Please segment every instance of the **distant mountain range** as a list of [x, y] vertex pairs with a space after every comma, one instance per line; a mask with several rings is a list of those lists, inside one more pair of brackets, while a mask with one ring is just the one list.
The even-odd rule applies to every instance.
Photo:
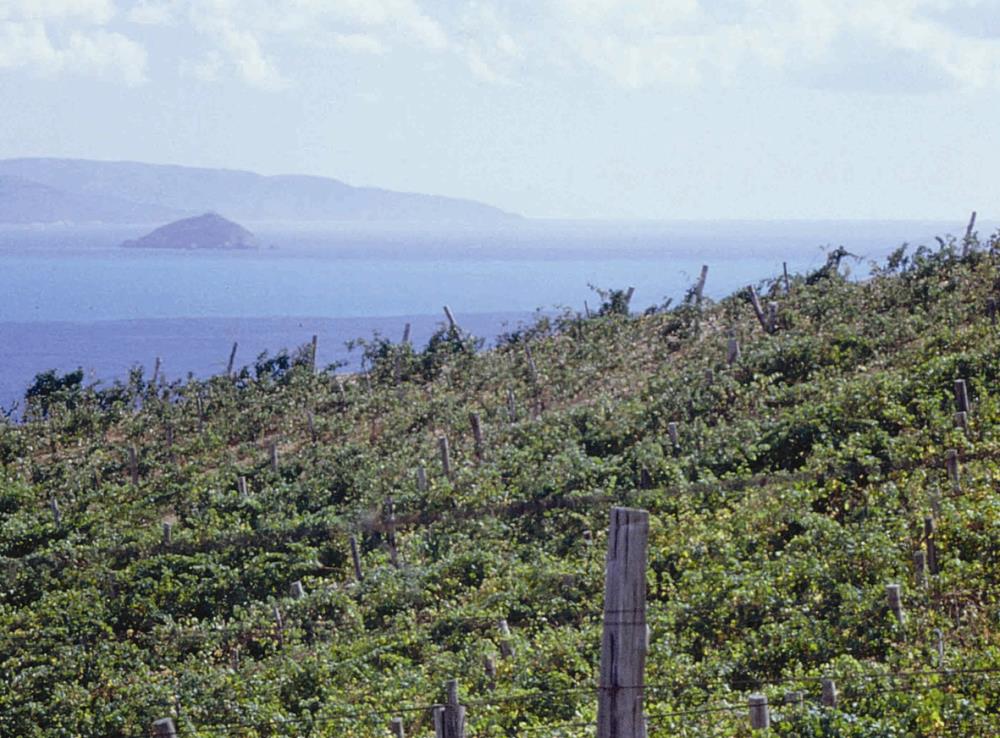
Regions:
[[0, 159], [0, 223], [159, 223], [211, 211], [244, 221], [319, 222], [352, 221], [477, 224], [491, 224], [514, 220], [521, 217], [475, 201], [352, 186], [334, 179], [298, 175], [262, 176], [251, 172], [136, 163], [44, 158]]

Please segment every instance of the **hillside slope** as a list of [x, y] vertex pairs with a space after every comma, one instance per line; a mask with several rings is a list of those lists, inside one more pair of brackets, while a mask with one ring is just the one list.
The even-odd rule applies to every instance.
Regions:
[[467, 200], [363, 187], [354, 187], [333, 179], [299, 175], [263, 176], [251, 172], [138, 163], [42, 158], [0, 159], [0, 173], [95, 200], [106, 198], [111, 202], [128, 201], [134, 209], [142, 205], [166, 209], [176, 215], [216, 211], [236, 219], [251, 222], [274, 221], [302, 222], [364, 221], [487, 224], [509, 222], [519, 217], [481, 203]]
[[[369, 373], [346, 378], [310, 368], [308, 349], [261, 359], [227, 377], [165, 385], [134, 373], [129, 383], [95, 392], [74, 376], [42, 376], [31, 391], [26, 423], [0, 426], [0, 569], [6, 572], [0, 603], [0, 728], [4, 735], [143, 736], [155, 718], [173, 717], [180, 736], [387, 736], [389, 718], [400, 716], [409, 736], [427, 736], [445, 679], [458, 678], [470, 736], [592, 736], [595, 716], [606, 528], [611, 505], [643, 507], [651, 514], [647, 617], [651, 629], [644, 702], [651, 736], [748, 736], [747, 696], [762, 691], [773, 706], [771, 734], [783, 736], [983, 736], [1000, 734], [1000, 496], [1000, 330], [986, 309], [1000, 297], [1000, 238], [895, 256], [866, 283], [847, 282], [833, 269], [758, 285], [764, 300], [779, 303], [773, 333], [762, 330], [744, 292], [699, 308], [693, 301], [638, 317], [622, 315], [623, 293], [609, 293], [601, 315], [541, 320], [480, 353], [471, 339], [443, 329], [421, 352], [377, 338], [367, 343]], [[886, 585], [900, 584], [905, 618], [900, 624], [886, 605]], [[840, 699], [834, 709], [820, 704], [822, 678], [835, 678]], [[964, 378], [971, 408], [956, 418], [955, 380]], [[439, 437], [448, 438], [450, 476], [442, 466]], [[918, 550], [935, 565], [926, 573], [913, 568]], [[945, 469], [949, 449], [957, 450], [958, 477]], [[482, 444], [471, 433], [471, 412], [481, 421]], [[800, 691], [802, 704], [781, 704]]]

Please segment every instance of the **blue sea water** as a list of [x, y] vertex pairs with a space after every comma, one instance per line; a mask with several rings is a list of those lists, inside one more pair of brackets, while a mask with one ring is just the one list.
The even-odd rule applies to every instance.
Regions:
[[239, 363], [249, 363], [260, 351], [296, 347], [319, 335], [319, 362], [358, 361], [344, 346], [348, 340], [378, 332], [397, 339], [407, 321], [414, 325], [414, 341], [420, 346], [443, 318], [442, 306], [448, 304], [466, 329], [488, 338], [529, 318], [534, 310], [582, 309], [600, 303], [589, 285], [605, 288], [635, 287], [634, 310], [682, 297], [704, 263], [710, 266], [706, 295], [718, 297], [744, 285], [779, 275], [784, 261], [794, 273], [822, 265], [826, 249], [841, 244], [864, 259], [853, 268], [863, 275], [867, 259], [879, 259], [902, 243], [933, 243], [933, 236], [962, 230], [959, 222], [744, 222], [604, 223], [531, 221], [494, 230], [360, 226], [251, 225], [263, 247], [251, 252], [175, 252], [121, 249], [119, 243], [147, 232], [149, 227], [9, 227], [0, 229], [0, 347], [0, 405], [10, 407], [40, 370], [84, 368], [92, 381], [112, 381], [137, 363], [149, 367], [161, 356], [168, 378], [222, 371], [233, 341], [240, 342]]

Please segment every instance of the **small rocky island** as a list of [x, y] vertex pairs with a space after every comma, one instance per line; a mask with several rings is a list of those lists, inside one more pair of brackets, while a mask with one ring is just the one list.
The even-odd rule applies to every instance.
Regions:
[[179, 220], [161, 227], [138, 239], [126, 241], [121, 246], [128, 248], [183, 249], [190, 250], [244, 250], [257, 248], [256, 238], [251, 232], [239, 225], [215, 213], [207, 213], [203, 215]]

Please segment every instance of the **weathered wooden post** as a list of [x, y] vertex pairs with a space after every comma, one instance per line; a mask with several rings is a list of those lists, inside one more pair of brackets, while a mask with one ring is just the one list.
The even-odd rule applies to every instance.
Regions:
[[760, 300], [756, 290], [752, 285], [748, 287], [748, 292], [753, 310], [758, 321], [765, 332], [770, 332], [766, 317], [762, 308]]
[[776, 302], [768, 302], [768, 309], [767, 319], [768, 327], [768, 331], [772, 333], [776, 332], [778, 328], [778, 324], [779, 304]]
[[310, 358], [310, 369], [313, 373], [316, 371], [317, 363], [318, 335], [313, 334], [311, 339]]
[[959, 466], [958, 453], [956, 449], [948, 449], [946, 452], [946, 467], [949, 479], [952, 485], [953, 492], [957, 493], [961, 492], [960, 471]]
[[900, 625], [904, 625], [904, 616], [901, 598], [901, 585], [893, 583], [886, 585], [886, 595], [889, 608], [892, 612]]
[[937, 658], [937, 667], [939, 670], [943, 670], [945, 666], [944, 643], [944, 635], [942, 629], [935, 629]]
[[465, 738], [465, 721], [466, 711], [465, 707], [459, 704], [458, 689], [458, 680], [449, 680], [446, 684], [447, 697], [442, 716], [443, 738]]
[[475, 455], [478, 460], [482, 460], [484, 453], [484, 442], [481, 421], [478, 413], [470, 413], [470, 423], [473, 434]]
[[165, 547], [169, 547], [172, 542], [172, 523], [164, 521], [162, 524], [162, 545]]
[[458, 334], [460, 333], [460, 329], [449, 306], [445, 305], [443, 309], [449, 324], [450, 331]]
[[61, 523], [61, 513], [60, 508], [58, 502], [55, 498], [51, 498], [49, 502], [49, 506], [53, 516], [54, 526], [59, 527]]
[[679, 448], [679, 440], [678, 423], [672, 421], [667, 424], [668, 435], [674, 448]]
[[230, 377], [233, 375], [235, 358], [237, 353], [238, 346], [238, 342], [234, 342], [230, 353], [227, 365], [226, 375]]
[[139, 484], [139, 471], [137, 451], [135, 445], [130, 445], [128, 451], [128, 459], [130, 472], [131, 482], [134, 487]]
[[727, 345], [727, 363], [730, 367], [737, 361], [739, 360], [741, 354], [739, 340], [734, 337], [729, 337]]
[[500, 632], [500, 640], [499, 645], [501, 657], [505, 659], [514, 657], [515, 653], [511, 640], [511, 633], [506, 619], [501, 619], [498, 624]]
[[291, 597], [295, 599], [302, 599], [305, 595], [304, 588], [300, 580], [295, 580], [297, 581], [292, 582], [289, 589]]
[[924, 516], [924, 541], [926, 549], [926, 560], [928, 571], [933, 575], [938, 574], [938, 559], [936, 547], [936, 525], [934, 516]]
[[987, 315], [994, 327], [997, 323], [997, 299], [992, 297], [987, 299]]
[[972, 238], [974, 234], [974, 230], [976, 222], [977, 215], [977, 211], [972, 211], [970, 219], [968, 223], [965, 235], [965, 241], [968, 243]]
[[411, 325], [408, 321], [404, 326], [404, 329], [401, 343], [404, 345], [408, 344], [410, 341], [411, 329]]
[[749, 695], [748, 700], [751, 728], [753, 730], [769, 729], [770, 725], [770, 716], [767, 698], [764, 694], [757, 693]]
[[511, 423], [516, 423], [517, 419], [516, 399], [513, 389], [509, 388], [507, 390], [507, 406], [508, 416]]
[[836, 707], [838, 698], [838, 693], [835, 681], [829, 678], [823, 678], [821, 681], [821, 705], [828, 707]]
[[925, 587], [927, 584], [927, 557], [925, 552], [922, 548], [915, 551], [913, 555], [916, 584], [920, 587]]
[[283, 645], [283, 621], [280, 609], [278, 605], [275, 605], [273, 609], [273, 614], [278, 636], [279, 643]]
[[273, 472], [277, 474], [279, 470], [279, 457], [277, 445], [277, 441], [273, 440], [269, 444], [269, 449], [270, 465]]
[[786, 295], [790, 293], [790, 282], [787, 264], [787, 262], [783, 262], [783, 272], [785, 292]]
[[495, 690], [496, 684], [497, 672], [495, 660], [492, 656], [487, 656], [484, 661], [484, 671], [487, 681], [487, 688], [491, 691]]
[[154, 369], [151, 378], [150, 382], [150, 386], [155, 389], [160, 372], [161, 366], [161, 358], [157, 356], [154, 363]]
[[177, 738], [177, 734], [174, 722], [171, 718], [162, 718], [153, 722], [152, 727], [152, 735], [156, 738]]
[[241, 475], [237, 480], [237, 490], [239, 494], [242, 499], [247, 499], [249, 495], [247, 481], [246, 477]]
[[598, 715], [597, 738], [636, 738], [644, 735], [645, 723], [643, 713], [644, 673], [647, 646], [646, 605], [646, 579], [649, 514], [643, 510], [614, 507], [611, 512], [606, 563], [604, 615], [598, 696]]
[[699, 307], [701, 306], [703, 298], [703, 293], [709, 269], [708, 265], [702, 265], [700, 275], [694, 289], [694, 293], [695, 305]]
[[386, 529], [386, 539], [389, 550], [391, 564], [396, 568], [399, 568], [398, 552], [396, 546], [394, 498], [388, 497], [384, 503], [383, 514], [384, 522]]
[[398, 717], [395, 717], [390, 722], [390, 730], [392, 734], [392, 738], [405, 738], [405, 733], [403, 719]]
[[361, 565], [360, 554], [356, 537], [352, 535], [349, 538], [349, 542], [352, 560], [356, 581], [360, 582], [363, 581], [363, 573]]
[[528, 369], [529, 380], [533, 386], [537, 386], [538, 382], [538, 371], [529, 345], [526, 342], [524, 347]]
[[804, 693], [800, 690], [792, 690], [786, 692], [783, 698], [783, 705], [796, 706], [803, 704], [804, 699]]
[[451, 478], [452, 474], [449, 443], [446, 436], [440, 436], [438, 440], [440, 457], [444, 475], [448, 478]]
[[631, 301], [634, 295], [635, 289], [632, 285], [626, 291], [624, 298], [626, 310], [627, 313], [630, 307]]
[[969, 429], [968, 416], [967, 412], [962, 411], [954, 413], [954, 423], [955, 427], [961, 430], [965, 433], [968, 434]]
[[426, 491], [428, 486], [425, 467], [421, 465], [416, 468], [416, 478], [417, 486], [419, 491]]
[[956, 407], [957, 412], [962, 413], [968, 413], [970, 409], [966, 380], [961, 378], [954, 381], [954, 391]]

